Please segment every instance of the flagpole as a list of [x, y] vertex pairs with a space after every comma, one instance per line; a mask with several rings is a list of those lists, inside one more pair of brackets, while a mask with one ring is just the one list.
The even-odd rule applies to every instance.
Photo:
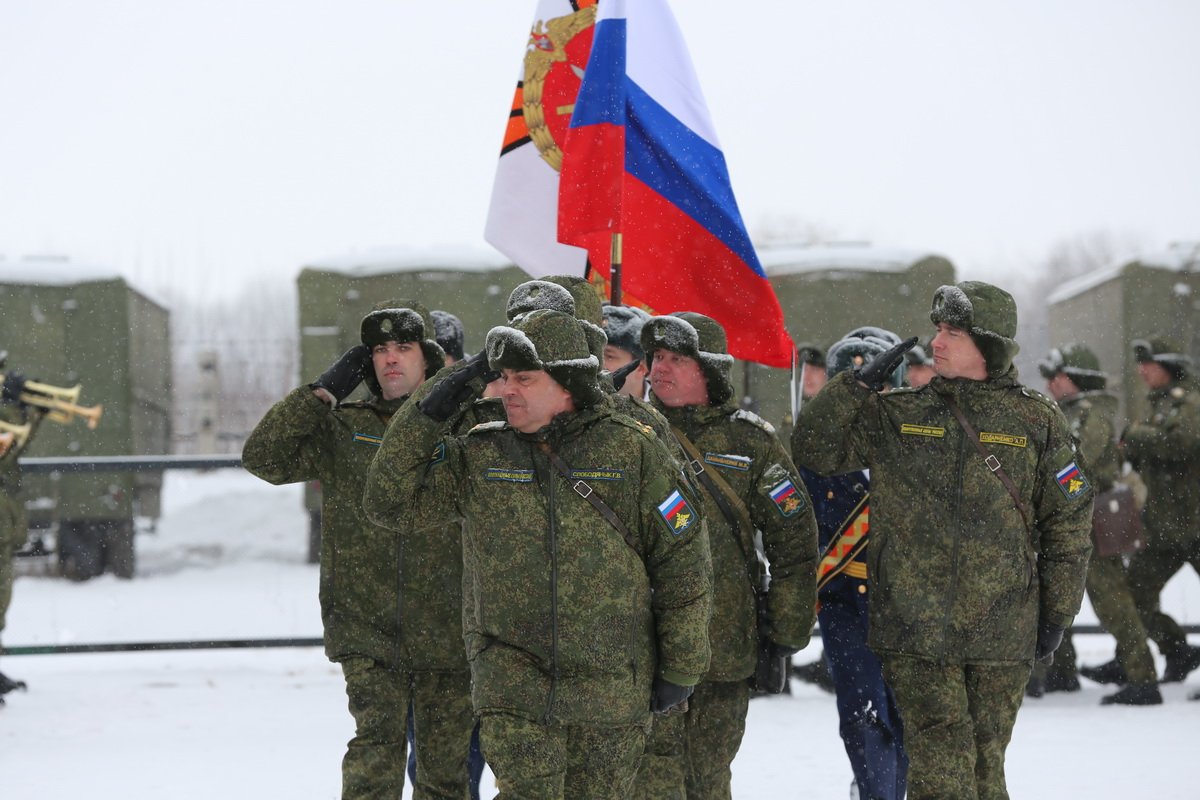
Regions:
[[618, 306], [622, 304], [621, 273], [622, 249], [622, 233], [616, 232], [612, 233], [610, 267], [610, 304]]

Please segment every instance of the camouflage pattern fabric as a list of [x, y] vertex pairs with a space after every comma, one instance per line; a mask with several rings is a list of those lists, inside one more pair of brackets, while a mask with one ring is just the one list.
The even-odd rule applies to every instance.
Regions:
[[[946, 663], [996, 664], [1032, 662], [1039, 620], [1067, 628], [1080, 607], [1091, 544], [1092, 488], [1080, 465], [1065, 418], [1052, 400], [1019, 385], [1011, 373], [986, 381], [933, 379], [926, 387], [874, 394], [843, 372], [804, 406], [793, 435], [794, 450], [810, 469], [826, 475], [870, 467], [872, 483], [872, 539], [868, 547], [868, 571], [871, 587], [869, 644], [875, 652], [913, 655]], [[942, 397], [953, 398], [1021, 492], [1036, 526], [1031, 536], [1010, 494], [981, 458]]]
[[677, 712], [668, 715], [656, 714], [638, 767], [632, 795], [635, 800], [687, 800], [686, 763], [685, 715]]
[[884, 656], [884, 674], [902, 709], [905, 731], [905, 746], [911, 758], [907, 800], [1008, 800], [1004, 769], [1004, 758], [1029, 676], [1029, 663], [989, 665], [940, 663], [930, 660], [891, 654]]
[[[1124, 563], [1120, 556], [1102, 557], [1093, 549], [1085, 583], [1088, 596], [1100, 622], [1116, 641], [1117, 660], [1124, 669], [1129, 682], [1135, 685], [1152, 685], [1157, 683], [1156, 667], [1147, 642], [1147, 632], [1141, 620], [1127, 581]], [[1117, 411], [1117, 397], [1106, 392], [1092, 390], [1064, 399], [1059, 403], [1086, 464], [1087, 475], [1094, 482], [1097, 493], [1109, 490], [1119, 476], [1121, 459], [1116, 446], [1115, 431], [1112, 421]], [[1034, 665], [1034, 670], [1064, 679], [1075, 676], [1077, 657], [1070, 631], [1068, 630], [1051, 666]]]
[[1185, 562], [1200, 571], [1200, 470], [1200, 390], [1189, 380], [1173, 380], [1166, 386], [1149, 393], [1149, 406], [1143, 419], [1129, 426], [1121, 437], [1125, 456], [1140, 474], [1148, 491], [1143, 517], [1147, 531], [1147, 547], [1132, 558], [1128, 573], [1128, 580], [1146, 628], [1161, 650], [1168, 655], [1187, 650], [1186, 634], [1174, 620], [1159, 609], [1159, 596], [1164, 586]]
[[689, 710], [684, 719], [685, 737], [686, 797], [690, 800], [729, 800], [731, 796], [731, 765], [740, 748], [744, 733], [750, 693], [749, 685], [744, 680], [728, 682], [705, 681], [699, 685], [689, 702]]
[[482, 751], [495, 776], [499, 790], [498, 800], [627, 800], [645, 739], [645, 727], [637, 725], [610, 726], [539, 724], [520, 715], [489, 713], [481, 718], [480, 736]]
[[321, 480], [323, 502], [320, 568], [320, 596], [327, 654], [334, 661], [349, 656], [368, 656], [388, 666], [409, 670], [459, 670], [466, 667], [462, 643], [459, 593], [461, 589], [461, 548], [458, 522], [440, 521], [443, 535], [401, 535], [370, 522], [363, 511], [361, 499], [368, 468], [380, 445], [390, 415], [402, 402], [373, 399], [362, 403], [343, 403], [333, 410], [301, 386], [269, 410], [247, 440], [243, 453], [243, 465], [251, 473], [275, 485], [313, 480]]
[[468, 668], [456, 672], [426, 671], [409, 673], [414, 726], [414, 748], [416, 752], [416, 777], [413, 792], [414, 800], [463, 800], [468, 790], [469, 772], [467, 763], [471, 738], [476, 721], [470, 699], [470, 674]]
[[[364, 503], [371, 518], [383, 524], [417, 506], [446, 519], [464, 519], [464, 620], [476, 712], [513, 714], [546, 725], [647, 725], [651, 685], [655, 673], [678, 685], [694, 685], [709, 666], [707, 630], [711, 598], [711, 564], [696, 500], [682, 483], [666, 449], [644, 427], [613, 411], [612, 401], [604, 397], [581, 411], [561, 414], [537, 434], [522, 434], [499, 422], [475, 426], [464, 436], [450, 435], [410, 402], [395, 415], [368, 476]], [[599, 494], [639, 539], [637, 551], [551, 468], [542, 444], [549, 446]], [[413, 397], [419, 398], [432, 387], [429, 381]]]
[[5, 629], [7, 611], [11, 602], [14, 579], [14, 554], [24, 546], [27, 536], [27, 519], [21, 492], [21, 472], [18, 460], [33, 438], [45, 415], [40, 411], [31, 407], [23, 408], [14, 403], [1, 403], [0, 408], [0, 420], [16, 425], [30, 424], [31, 432], [23, 447], [12, 445], [0, 459], [0, 634]]

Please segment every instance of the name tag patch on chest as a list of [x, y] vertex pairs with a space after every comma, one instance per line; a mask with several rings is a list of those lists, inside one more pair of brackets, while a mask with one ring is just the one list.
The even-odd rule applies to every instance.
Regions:
[[751, 465], [752, 461], [751, 457], [733, 454], [704, 453], [704, 461], [710, 464], [721, 467], [741, 471], [748, 471]]
[[1075, 462], [1071, 462], [1056, 474], [1056, 480], [1060, 488], [1068, 499], [1075, 499], [1090, 487], [1087, 480]]
[[985, 444], [991, 443], [1023, 448], [1027, 447], [1027, 437], [1002, 433], [980, 432], [979, 436], [980, 442]]
[[381, 445], [383, 438], [378, 436], [357, 432], [353, 434], [353, 441], [372, 445], [377, 447]]
[[900, 432], [905, 435], [912, 435], [935, 438], [943, 438], [946, 430], [942, 427], [918, 425], [905, 423], [901, 425]]
[[677, 489], [672, 491], [668, 498], [658, 505], [658, 511], [672, 533], [678, 536], [694, 523], [695, 513], [681, 493]]
[[530, 469], [496, 468], [488, 468], [485, 473], [485, 479], [491, 481], [513, 482], [520, 483], [531, 483], [534, 478], [534, 470]]
[[619, 481], [624, 479], [624, 472], [621, 470], [606, 468], [591, 468], [589, 469], [573, 469], [571, 472], [571, 477], [576, 479], [606, 481]]
[[803, 509], [804, 505], [801, 495], [794, 484], [790, 479], [786, 479], [768, 492], [769, 496], [784, 517], [791, 517]]
[[430, 459], [430, 464], [436, 464], [442, 462], [446, 457], [446, 446], [445, 442], [439, 442], [432, 451]]

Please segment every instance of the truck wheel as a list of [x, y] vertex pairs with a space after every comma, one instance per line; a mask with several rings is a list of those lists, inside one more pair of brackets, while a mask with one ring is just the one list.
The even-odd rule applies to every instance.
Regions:
[[62, 521], [59, 526], [57, 546], [59, 567], [62, 575], [73, 581], [83, 581], [101, 574], [104, 569], [104, 552], [102, 532], [85, 521]]
[[104, 523], [105, 532], [106, 570], [120, 578], [129, 579], [134, 578], [135, 568], [134, 527], [132, 520], [123, 520]]

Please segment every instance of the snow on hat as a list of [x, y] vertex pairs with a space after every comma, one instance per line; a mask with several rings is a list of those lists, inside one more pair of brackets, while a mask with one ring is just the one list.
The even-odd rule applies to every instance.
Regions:
[[559, 276], [547, 276], [543, 280], [564, 288], [571, 294], [575, 304], [574, 315], [579, 319], [584, 320], [598, 326], [602, 325], [601, 298], [594, 285], [584, 278], [575, 276], [561, 275]]
[[1060, 348], [1053, 348], [1045, 358], [1038, 362], [1038, 370], [1045, 379], [1050, 380], [1060, 372], [1066, 374], [1078, 388], [1084, 391], [1093, 391], [1106, 389], [1107, 376], [1100, 368], [1099, 361], [1094, 352], [1081, 343], [1072, 343]]
[[[445, 354], [436, 340], [435, 329], [429, 311], [420, 303], [407, 299], [393, 299], [376, 304], [372, 311], [362, 318], [360, 325], [360, 341], [370, 348], [392, 341], [400, 343], [415, 342], [420, 346], [426, 362], [425, 378], [431, 377], [444, 366]], [[372, 394], [380, 396], [382, 391], [372, 368], [364, 380]]]
[[1193, 363], [1191, 357], [1183, 353], [1182, 348], [1172, 339], [1162, 336], [1154, 336], [1148, 339], [1136, 339], [1131, 342], [1136, 361], [1140, 363], [1149, 362], [1158, 363], [1168, 369], [1176, 380], [1182, 379], [1190, 370]]
[[448, 355], [452, 356], [457, 360], [464, 360], [464, 329], [461, 321], [455, 314], [438, 309], [433, 309], [430, 313], [434, 325], [436, 341]]
[[[830, 346], [826, 356], [826, 371], [828, 376], [832, 377], [848, 369], [854, 369], [866, 364], [878, 355], [893, 347], [901, 341], [896, 334], [888, 330], [871, 326], [864, 326], [850, 331], [842, 339]], [[902, 363], [887, 379], [893, 388], [899, 388], [903, 383], [907, 363]]]
[[696, 359], [706, 380], [710, 405], [718, 406], [727, 402], [734, 394], [731, 372], [734, 359], [727, 351], [726, 333], [721, 325], [709, 317], [693, 312], [677, 312], [672, 315], [651, 317], [642, 327], [641, 342], [648, 365], [652, 365], [654, 351], [664, 349]]
[[545, 280], [531, 280], [523, 283], [514, 288], [509, 298], [506, 311], [508, 320], [512, 322], [522, 315], [538, 309], [550, 309], [573, 315], [575, 314], [575, 301], [570, 292], [563, 287]]
[[580, 321], [561, 311], [541, 309], [529, 312], [509, 326], [498, 326], [490, 330], [486, 339], [486, 350], [490, 368], [494, 370], [509, 369], [517, 371], [543, 370], [572, 394], [577, 406], [581, 408], [595, 404], [603, 395], [598, 382], [599, 358], [590, 350], [588, 337]]
[[1006, 373], [1011, 367], [1013, 359], [1020, 349], [1015, 339], [1017, 327], [1017, 311], [1015, 302], [1009, 293], [993, 285], [977, 281], [965, 281], [954, 285], [943, 285], [935, 292], [930, 318], [934, 324], [945, 324], [967, 331], [985, 359], [989, 377], [997, 377]]
[[641, 332], [646, 321], [651, 318], [649, 314], [640, 308], [621, 305], [605, 304], [602, 309], [604, 317], [604, 329], [609, 343], [630, 353], [638, 360], [644, 359], [644, 352], [641, 345]]

